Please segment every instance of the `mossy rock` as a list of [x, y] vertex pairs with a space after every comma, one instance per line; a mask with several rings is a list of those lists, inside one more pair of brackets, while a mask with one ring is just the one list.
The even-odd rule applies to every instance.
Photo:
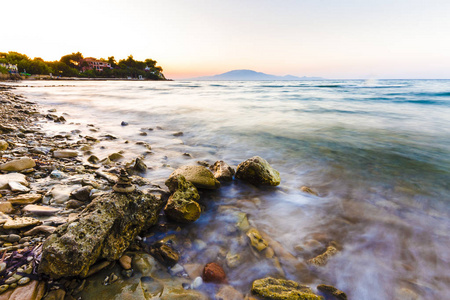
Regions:
[[214, 176], [212, 172], [203, 166], [183, 166], [173, 172], [171, 176], [179, 175], [183, 175], [187, 181], [191, 182], [196, 188], [209, 189], [216, 189], [220, 187], [220, 183]]
[[322, 297], [314, 294], [311, 289], [307, 286], [301, 285], [295, 282], [290, 280], [280, 279], [276, 279], [271, 277], [267, 277], [267, 278], [255, 280], [252, 285], [252, 293], [261, 297], [265, 299], [282, 300], [322, 300]]
[[245, 161], [238, 165], [236, 172], [236, 178], [237, 178], [250, 183], [256, 186], [276, 186], [280, 184], [281, 180], [279, 172], [272, 167], [270, 165], [266, 160], [258, 156], [255, 156]]

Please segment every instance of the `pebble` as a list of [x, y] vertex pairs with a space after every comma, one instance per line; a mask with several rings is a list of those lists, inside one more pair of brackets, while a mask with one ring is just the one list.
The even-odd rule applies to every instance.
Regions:
[[200, 277], [196, 277], [192, 283], [191, 285], [191, 289], [198, 289], [203, 283], [203, 279]]
[[12, 181], [8, 183], [9, 187], [10, 187], [11, 191], [16, 192], [23, 192], [25, 193], [30, 191], [30, 189], [22, 184], [18, 182]]
[[24, 277], [20, 279], [19, 280], [17, 283], [19, 285], [24, 285], [28, 283], [29, 281], [30, 283], [30, 278], [28, 277]]
[[17, 242], [22, 238], [18, 235], [16, 234], [11, 234], [7, 236], [6, 240], [11, 243], [13, 243]]
[[4, 293], [7, 289], [8, 291], [9, 286], [8, 284], [4, 284], [0, 286], [0, 294]]
[[7, 265], [5, 262], [1, 262], [0, 265], [0, 273], [4, 271], [6, 269]]
[[127, 270], [131, 269], [132, 258], [131, 257], [127, 255], [123, 255], [119, 260], [119, 262], [123, 269]]

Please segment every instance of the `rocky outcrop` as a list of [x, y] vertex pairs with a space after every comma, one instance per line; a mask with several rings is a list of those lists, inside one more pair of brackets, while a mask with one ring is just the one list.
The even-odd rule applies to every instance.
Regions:
[[222, 182], [223, 181], [232, 181], [235, 173], [235, 172], [236, 171], [223, 161], [216, 161], [214, 165], [211, 168], [214, 174], [214, 177], [218, 180]]
[[193, 184], [187, 181], [183, 175], [174, 175], [167, 180], [165, 184], [173, 194], [169, 198], [167, 204], [164, 209], [166, 215], [171, 219], [177, 222], [186, 223], [194, 222], [200, 217], [201, 211], [200, 205], [195, 201], [198, 201], [200, 197], [196, 188]]
[[148, 228], [156, 223], [159, 211], [162, 207], [163, 200], [140, 191], [136, 191], [130, 194], [120, 193], [107, 193], [97, 198], [92, 202], [80, 213], [76, 219], [61, 226], [45, 241], [39, 271], [55, 278], [78, 275], [83, 276], [87, 275], [90, 266], [95, 263], [98, 259], [115, 260], [119, 259], [140, 231]]
[[319, 300], [323, 299], [322, 297], [314, 294], [311, 289], [307, 286], [301, 285], [291, 280], [279, 279], [268, 277], [269, 278], [259, 279], [254, 281], [252, 285], [252, 293], [264, 298], [264, 299], [283, 300], [288, 300], [292, 299], [301, 300]]
[[196, 188], [207, 189], [215, 189], [220, 187], [220, 183], [214, 176], [211, 171], [209, 171], [206, 167], [202, 166], [184, 166], [172, 172], [171, 176], [179, 175], [183, 175], [187, 181], [191, 182]]
[[270, 164], [264, 159], [260, 157], [256, 156], [245, 161], [238, 165], [236, 172], [236, 178], [243, 180], [257, 186], [275, 186], [279, 185], [281, 180], [279, 172], [270, 166]]

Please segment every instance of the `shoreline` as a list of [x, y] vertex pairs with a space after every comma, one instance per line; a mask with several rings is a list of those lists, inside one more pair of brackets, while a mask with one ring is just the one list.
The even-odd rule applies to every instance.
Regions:
[[[2, 151], [2, 166], [21, 157], [28, 157], [30, 165], [16, 172], [3, 171], [0, 176], [13, 176], [10, 174], [21, 174], [21, 184], [12, 188], [5, 185], [0, 189], [3, 221], [16, 224], [10, 229], [1, 229], [3, 260], [8, 273], [0, 277], [0, 290], [5, 296], [31, 289], [40, 295], [62, 293], [69, 297], [82, 295], [83, 299], [95, 298], [101, 285], [110, 288], [100, 293], [123, 293], [123, 288], [138, 283], [142, 285], [149, 266], [159, 272], [156, 277], [165, 290], [166, 300], [175, 297], [201, 299], [225, 294], [238, 299], [251, 297], [250, 287], [236, 289], [223, 279], [213, 279], [213, 283], [203, 284], [207, 264], [190, 262], [179, 256], [183, 253], [198, 253], [204, 246], [199, 247], [200, 240], [184, 241], [182, 245], [177, 245], [177, 237], [171, 235], [172, 230], [179, 231], [181, 225], [160, 217], [157, 224], [139, 238], [141, 242], [132, 242], [123, 256], [132, 263], [133, 268], [124, 268], [122, 263], [101, 260], [89, 267], [89, 277], [71, 277], [54, 280], [39, 272], [34, 262], [43, 254], [42, 245], [55, 231], [60, 232], [63, 225], [79, 219], [80, 213], [104, 196], [109, 194], [118, 177], [120, 168], [130, 164], [136, 167], [137, 161], [127, 163], [116, 153], [117, 160], [111, 155], [101, 162], [92, 151], [92, 146], [99, 142], [96, 138], [80, 135], [74, 123], [72, 134], [50, 136], [43, 132], [39, 124], [45, 122], [66, 123], [64, 116], [51, 110], [47, 114], [39, 112], [39, 106], [14, 93], [13, 88], [3, 86], [0, 90], [3, 118], [1, 140], [7, 142], [7, 148]], [[283, 249], [281, 245], [267, 235], [250, 226], [246, 214], [224, 206], [221, 212], [237, 218], [235, 234], [245, 241], [243, 248], [253, 260], [260, 261], [261, 252], [275, 273], [284, 278], [283, 268], [297, 263], [297, 259]], [[152, 184], [145, 178], [134, 175], [131, 182], [166, 203], [169, 192], [166, 187]], [[228, 255], [221, 264], [231, 274], [236, 258]], [[19, 271], [11, 264], [24, 257], [26, 262]], [[213, 251], [209, 256], [211, 262], [220, 261], [220, 254]], [[183, 263], [174, 265], [169, 259], [173, 254]], [[222, 274], [223, 270], [214, 265], [212, 272]], [[16, 287], [13, 275], [24, 283]], [[201, 197], [215, 194], [199, 190]], [[162, 237], [163, 245], [153, 238], [158, 236]], [[332, 255], [333, 249], [328, 249], [323, 255]], [[114, 144], [114, 137], [104, 137]], [[25, 276], [26, 269], [33, 273]], [[144, 144], [143, 150], [152, 148]], [[256, 241], [264, 243], [262, 249]], [[182, 292], [177, 289], [183, 285]], [[59, 289], [49, 288], [56, 285]], [[89, 190], [86, 196], [86, 186]]]

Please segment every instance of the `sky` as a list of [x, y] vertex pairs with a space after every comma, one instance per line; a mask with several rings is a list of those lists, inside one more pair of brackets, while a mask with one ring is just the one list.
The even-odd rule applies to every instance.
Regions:
[[450, 78], [450, 0], [438, 0], [270, 0], [96, 0], [30, 0], [8, 1], [1, 3], [3, 29], [0, 38], [0, 52], [15, 51], [34, 57], [40, 57], [46, 60], [58, 60], [64, 55], [79, 51], [86, 57], [106, 58], [112, 56], [119, 60], [131, 54], [136, 60], [153, 59], [162, 67], [167, 78], [176, 79], [218, 74], [237, 69], [248, 69], [276, 75], [315, 76], [339, 79], [378, 78]]

